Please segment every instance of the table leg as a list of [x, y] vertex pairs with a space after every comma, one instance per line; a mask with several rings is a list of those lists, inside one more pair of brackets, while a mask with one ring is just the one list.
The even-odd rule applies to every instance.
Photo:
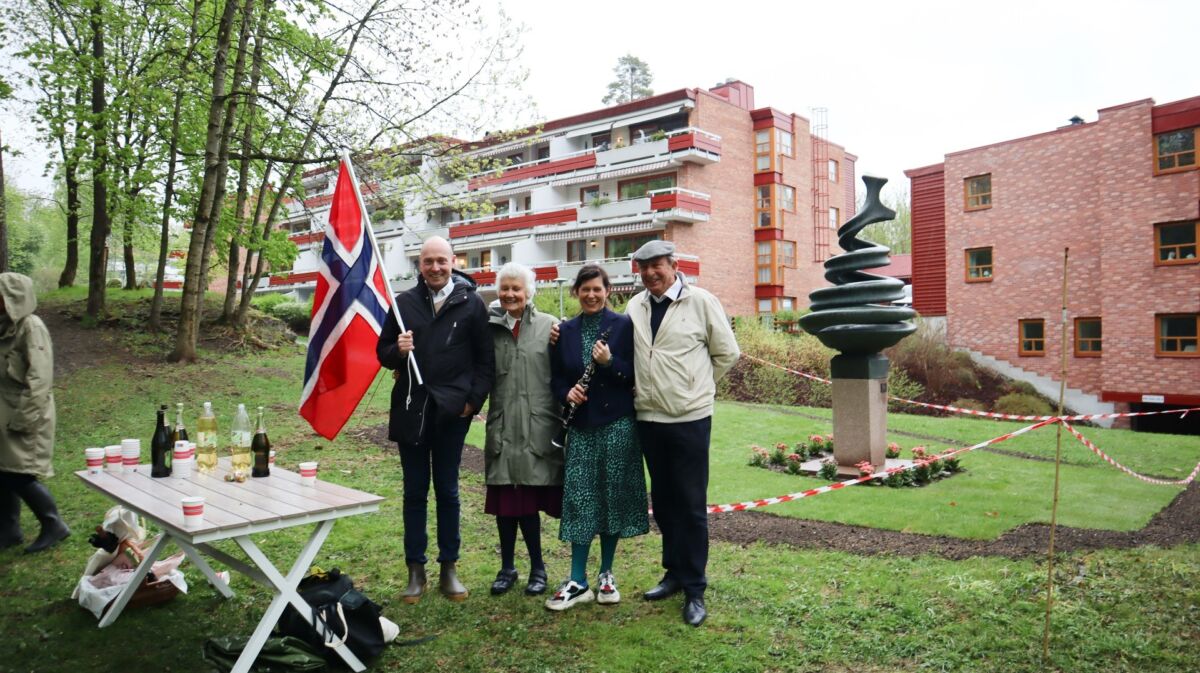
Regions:
[[[276, 594], [230, 673], [247, 673], [258, 655], [287, 604], [291, 604], [304, 619], [312, 623], [312, 609], [297, 592], [297, 588], [332, 528], [334, 520], [328, 520], [318, 524], [286, 576], [282, 575], [248, 535], [234, 538], [237, 543], [273, 586]], [[352, 670], [359, 672], [364, 671], [366, 666], [343, 644], [334, 649]]]
[[176, 538], [175, 542], [183, 551], [189, 560], [199, 569], [209, 582], [223, 597], [228, 598], [232, 597], [233, 593], [230, 588], [228, 583], [219, 578], [208, 563], [194, 546]]
[[116, 598], [99, 624], [99, 628], [104, 628], [112, 624], [121, 613], [144, 579], [161, 552], [169, 538], [168, 534], [164, 533], [159, 536], [145, 556], [126, 586]]

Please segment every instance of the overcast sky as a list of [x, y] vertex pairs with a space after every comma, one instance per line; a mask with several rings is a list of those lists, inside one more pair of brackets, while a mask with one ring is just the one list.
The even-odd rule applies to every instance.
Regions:
[[[598, 109], [618, 57], [629, 52], [649, 64], [658, 93], [684, 87], [708, 87], [732, 77], [755, 86], [756, 104], [810, 117], [814, 106], [828, 109], [828, 137], [859, 156], [859, 172], [887, 176], [893, 188], [908, 189], [902, 170], [940, 162], [945, 153], [1054, 129], [1076, 114], [1093, 122], [1097, 109], [1148, 97], [1160, 103], [1200, 95], [1200, 1], [1017, 0], [1001, 3], [860, 0], [856, 2], [664, 2], [617, 0], [588, 4], [550, 0], [502, 0], [511, 19], [525, 25], [523, 62], [530, 73], [524, 87], [542, 121]], [[40, 166], [46, 153], [38, 151], [25, 160], [5, 158], [8, 177], [24, 188], [46, 189]], [[6, 114], [3, 119], [4, 142], [28, 146], [23, 123]]]

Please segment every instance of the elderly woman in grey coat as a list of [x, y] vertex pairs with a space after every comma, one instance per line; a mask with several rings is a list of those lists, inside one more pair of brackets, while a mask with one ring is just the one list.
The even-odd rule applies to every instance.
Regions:
[[31, 279], [21, 273], [0, 273], [0, 549], [15, 546], [24, 542], [20, 524], [20, 501], [24, 501], [41, 524], [40, 535], [25, 551], [29, 553], [45, 550], [65, 538], [71, 533], [58, 513], [54, 499], [45, 485], [39, 480], [53, 476], [52, 458], [56, 416], [53, 394], [53, 356], [50, 335], [42, 320], [34, 314], [36, 299]]
[[535, 276], [528, 267], [508, 262], [497, 274], [499, 306], [493, 304], [489, 318], [495, 347], [496, 377], [488, 409], [485, 447], [486, 513], [496, 516], [501, 549], [501, 568], [490, 590], [494, 596], [508, 592], [519, 578], [514, 561], [516, 534], [520, 530], [530, 557], [531, 569], [525, 591], [530, 596], [544, 593], [548, 582], [540, 542], [540, 511], [556, 518], [561, 517], [563, 454], [552, 442], [561, 424], [559, 406], [550, 391], [550, 330], [557, 320], [536, 310], [532, 304]]

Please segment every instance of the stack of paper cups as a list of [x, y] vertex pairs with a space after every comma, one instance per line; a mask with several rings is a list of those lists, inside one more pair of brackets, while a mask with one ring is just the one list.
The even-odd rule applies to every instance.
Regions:
[[276, 456], [276, 450], [269, 450], [269, 466], [274, 468]]
[[84, 450], [88, 474], [99, 474], [103, 469], [105, 462], [105, 448], [88, 448]]
[[310, 462], [300, 462], [299, 467], [302, 485], [311, 486], [315, 485], [318, 463], [314, 461]]
[[134, 472], [140, 461], [140, 450], [141, 448], [140, 439], [124, 439], [120, 442], [123, 466], [126, 472]]
[[112, 473], [120, 473], [123, 471], [122, 462], [122, 445], [110, 445], [105, 447], [106, 465], [107, 470]]
[[191, 475], [194, 461], [189, 453], [188, 442], [184, 441], [176, 441], [173, 451], [172, 476], [181, 479], [188, 479]]
[[204, 503], [204, 496], [186, 496], [181, 499], [185, 527], [191, 528], [199, 526], [203, 523]]

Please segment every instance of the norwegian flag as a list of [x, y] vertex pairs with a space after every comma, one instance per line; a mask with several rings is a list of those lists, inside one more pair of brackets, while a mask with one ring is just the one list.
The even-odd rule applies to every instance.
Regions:
[[380, 369], [376, 354], [376, 347], [392, 298], [367, 218], [362, 209], [348, 156], [343, 156], [329, 214], [329, 221], [318, 270], [303, 387], [299, 411], [317, 433], [332, 440], [345, 425]]

